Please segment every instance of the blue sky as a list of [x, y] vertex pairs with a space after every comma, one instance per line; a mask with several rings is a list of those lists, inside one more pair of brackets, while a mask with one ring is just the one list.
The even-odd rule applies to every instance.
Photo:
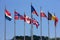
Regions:
[[[6, 9], [9, 10], [12, 16], [12, 20], [10, 21], [6, 20], [6, 38], [7, 40], [13, 38], [14, 34], [14, 11], [16, 8], [16, 11], [20, 13], [22, 15], [23, 15], [25, 11], [26, 15], [29, 15], [27, 16], [31, 17], [30, 13], [31, 15], [31, 1], [32, 3], [32, 4], [36, 10], [39, 15], [40, 13], [40, 7], [42, 7], [42, 9], [45, 13], [47, 16], [48, 12], [48, 11], [52, 13], [53, 15], [55, 13], [59, 20], [59, 21], [56, 28], [57, 33], [57, 37], [60, 37], [60, 30], [59, 32], [60, 28], [59, 26], [60, 22], [60, 7], [59, 3], [60, 5], [60, 0], [0, 0], [0, 40], [4, 40], [4, 10], [6, 5]], [[23, 36], [24, 34], [24, 23], [23, 25], [24, 21], [20, 20], [16, 20], [16, 35], [19, 36]], [[42, 35], [44, 36], [48, 36], [48, 20], [46, 18], [42, 18]], [[50, 21], [50, 36], [51, 38], [55, 37], [55, 33], [54, 32], [55, 28], [54, 25], [54, 21]], [[30, 36], [31, 34], [30, 33], [31, 25], [26, 23], [25, 26], [26, 31], [25, 34], [26, 35]], [[40, 35], [40, 25], [37, 30], [35, 25], [34, 24], [33, 30], [33, 34], [36, 35]], [[40, 18], [35, 15], [32, 16], [37, 20], [38, 20], [39, 24], [40, 23], [39, 19]]]

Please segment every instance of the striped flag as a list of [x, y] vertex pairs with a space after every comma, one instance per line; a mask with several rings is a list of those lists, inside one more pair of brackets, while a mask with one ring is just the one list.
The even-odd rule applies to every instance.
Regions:
[[52, 15], [49, 11], [48, 14], [48, 20], [52, 20]]
[[11, 16], [11, 13], [7, 10], [5, 8], [5, 18], [9, 20], [10, 22], [12, 18]]
[[56, 26], [58, 22], [58, 18], [56, 16], [55, 18], [55, 26]]
[[[32, 19], [24, 14], [24, 16], [25, 20], [24, 18], [25, 22], [27, 22], [29, 24], [34, 23], [32, 24], [36, 25], [36, 28], [38, 28], [39, 24], [37, 20], [33, 19]], [[32, 21], [32, 22], [31, 23], [31, 21]]]
[[37, 20], [33, 19], [32, 18], [32, 23], [37, 26], [35, 27], [38, 28], [39, 24]]
[[57, 22], [58, 22], [58, 18], [54, 15], [52, 15], [49, 11], [48, 13], [48, 20], [54, 20], [55, 21], [54, 25], [56, 26]]

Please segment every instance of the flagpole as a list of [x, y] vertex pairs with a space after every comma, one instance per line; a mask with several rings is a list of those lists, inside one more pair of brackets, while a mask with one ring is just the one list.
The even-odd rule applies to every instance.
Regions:
[[[33, 25], [32, 21], [31, 19], [31, 21], [31, 40], [33, 40]], [[33, 16], [31, 12], [31, 18], [32, 19], [33, 19]], [[32, 3], [31, 4], [32, 6]]]
[[[25, 40], [25, 21], [24, 22], [24, 40]], [[23, 19], [25, 20], [25, 18]], [[24, 14], [25, 16], [25, 13]]]
[[[6, 18], [5, 20], [4, 31], [4, 40], [6, 40]], [[5, 19], [5, 15], [4, 13], [4, 17]], [[5, 9], [6, 9], [6, 8], [5, 7]]]
[[[55, 40], [57, 40], [56, 37], [56, 24], [55, 27]], [[55, 12], [54, 15], [55, 17]], [[54, 23], [55, 25], [55, 20]]]
[[[14, 40], [16, 40], [16, 22], [14, 17]], [[15, 14], [14, 15], [15, 17]]]
[[[6, 22], [5, 13], [4, 15], [5, 20], [5, 24], [4, 27], [5, 25], [4, 30], [4, 40], [6, 40]], [[5, 2], [5, 5], [4, 14], [6, 9], [6, 4]], [[6, 0], [5, 1], [6, 3]]]
[[50, 40], [50, 34], [49, 23], [49, 19], [48, 21], [48, 40]]
[[55, 28], [55, 40], [57, 40], [56, 37], [56, 25]]
[[[42, 40], [42, 19], [40, 15], [40, 33], [41, 37], [40, 35], [41, 39]], [[41, 7], [39, 8], [41, 9]], [[41, 10], [39, 11], [41, 12]]]
[[[33, 40], [33, 28], [32, 19], [31, 22], [31, 40]], [[31, 19], [32, 17], [32, 12], [31, 14]]]
[[16, 40], [16, 23], [14, 18], [14, 40]]
[[41, 33], [41, 40], [42, 40], [42, 18], [40, 16], [40, 27], [41, 31], [40, 29]]

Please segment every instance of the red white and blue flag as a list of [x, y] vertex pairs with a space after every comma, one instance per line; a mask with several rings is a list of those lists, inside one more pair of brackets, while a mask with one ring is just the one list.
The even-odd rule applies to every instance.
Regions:
[[38, 14], [32, 5], [31, 6], [31, 13], [32, 13], [38, 16]]
[[35, 27], [38, 28], [39, 24], [37, 20], [33, 19], [32, 18], [32, 23], [37, 26]]
[[14, 15], [15, 13], [14, 18], [16, 20], [20, 20], [18, 19], [23, 20], [24, 20], [24, 17], [17, 12], [15, 10]]
[[5, 18], [9, 20], [10, 22], [12, 18], [11, 16], [11, 13], [7, 10], [5, 8]]
[[37, 20], [33, 19], [32, 19], [24, 14], [24, 21], [29, 24], [33, 23], [31, 24], [36, 25], [36, 28], [38, 28], [39, 24]]
[[24, 16], [20, 15], [20, 20], [24, 20]]
[[18, 12], [14, 11], [14, 19], [17, 20], [19, 19], [20, 15]]

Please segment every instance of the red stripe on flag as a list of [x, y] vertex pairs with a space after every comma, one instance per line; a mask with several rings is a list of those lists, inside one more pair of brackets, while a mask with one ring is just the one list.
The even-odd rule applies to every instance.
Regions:
[[5, 13], [10, 16], [11, 16], [10, 12], [7, 10], [5, 10]]
[[33, 14], [36, 14], [38, 16], [37, 12], [35, 11], [33, 11]]

